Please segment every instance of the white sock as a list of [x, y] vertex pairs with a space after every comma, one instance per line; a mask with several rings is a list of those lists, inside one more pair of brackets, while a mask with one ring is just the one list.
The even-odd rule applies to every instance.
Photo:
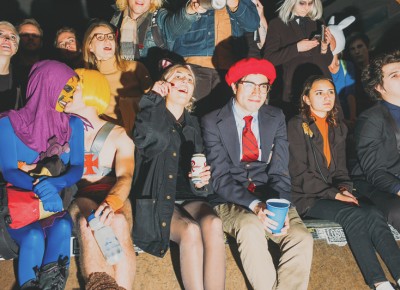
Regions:
[[384, 282], [380, 284], [376, 287], [376, 290], [394, 290], [394, 289], [390, 283], [391, 282], [387, 281], [385, 282]]
[[398, 278], [397, 283], [400, 287], [400, 279], [399, 280]]

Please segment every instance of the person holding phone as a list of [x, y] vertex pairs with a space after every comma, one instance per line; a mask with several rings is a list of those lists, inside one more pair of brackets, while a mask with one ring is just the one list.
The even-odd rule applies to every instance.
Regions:
[[[285, 113], [287, 120], [298, 113], [299, 102], [298, 97], [301, 91], [301, 86], [309, 75], [320, 74], [330, 78], [330, 73], [328, 69], [333, 57], [331, 52], [330, 45], [334, 40], [328, 28], [324, 30], [324, 41], [319, 41], [322, 36], [321, 30], [323, 9], [321, 0], [284, 0], [278, 10], [280, 16], [270, 21], [266, 38], [264, 50], [264, 58], [270, 61], [276, 66], [282, 66], [282, 84], [283, 88], [281, 101], [277, 103]], [[321, 37], [316, 37], [318, 33]]]
[[292, 200], [301, 216], [334, 221], [342, 226], [351, 250], [365, 280], [371, 288], [380, 290], [385, 289], [394, 289], [386, 277], [376, 255], [375, 250], [379, 253], [395, 280], [400, 284], [400, 250], [382, 213], [375, 207], [355, 198], [352, 193], [353, 185], [346, 168], [345, 144], [347, 129], [345, 125], [338, 119], [335, 88], [332, 80], [321, 76], [310, 76], [304, 85], [301, 100], [300, 114], [291, 119], [288, 124], [289, 158], [289, 170], [292, 182]]

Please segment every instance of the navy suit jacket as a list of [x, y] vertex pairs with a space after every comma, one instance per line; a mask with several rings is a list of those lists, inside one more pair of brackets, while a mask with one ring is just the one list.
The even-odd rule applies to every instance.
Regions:
[[[259, 110], [259, 123], [261, 155], [262, 161], [247, 163], [240, 161], [240, 147], [236, 124], [232, 108], [232, 100], [222, 108], [212, 112], [202, 118], [202, 129], [208, 163], [211, 165], [212, 183], [218, 198], [210, 201], [217, 203], [229, 202], [248, 207], [253, 200], [257, 199], [264, 200], [271, 197], [280, 197], [290, 200], [291, 185], [288, 164], [289, 155], [285, 117], [280, 109], [264, 104]], [[252, 193], [247, 188], [251, 181], [256, 185], [256, 192]]]

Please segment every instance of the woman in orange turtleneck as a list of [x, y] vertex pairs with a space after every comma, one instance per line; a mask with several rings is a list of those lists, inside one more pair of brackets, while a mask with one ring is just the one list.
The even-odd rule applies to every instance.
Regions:
[[335, 99], [335, 88], [333, 83], [330, 79], [320, 76], [312, 76], [304, 84], [301, 101], [300, 114], [289, 121], [288, 128], [288, 135], [290, 156], [289, 169], [292, 181], [292, 200], [301, 216], [329, 220], [339, 223], [343, 228], [352, 252], [367, 283], [372, 289], [394, 289], [388, 281], [376, 257], [375, 250], [380, 254], [396, 281], [400, 283], [400, 251], [387, 224], [381, 212], [374, 207], [357, 200], [352, 194], [353, 186], [346, 167], [345, 144], [347, 129], [345, 125], [338, 120]]

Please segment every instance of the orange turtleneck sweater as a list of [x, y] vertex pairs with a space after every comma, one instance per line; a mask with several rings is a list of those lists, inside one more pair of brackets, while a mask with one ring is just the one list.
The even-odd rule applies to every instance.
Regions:
[[320, 132], [322, 136], [323, 140], [323, 152], [327, 162], [327, 165], [329, 168], [331, 160], [331, 155], [328, 131], [329, 133], [329, 125], [326, 120], [326, 117], [322, 118], [318, 116], [313, 113], [311, 113], [315, 120], [316, 125]]

